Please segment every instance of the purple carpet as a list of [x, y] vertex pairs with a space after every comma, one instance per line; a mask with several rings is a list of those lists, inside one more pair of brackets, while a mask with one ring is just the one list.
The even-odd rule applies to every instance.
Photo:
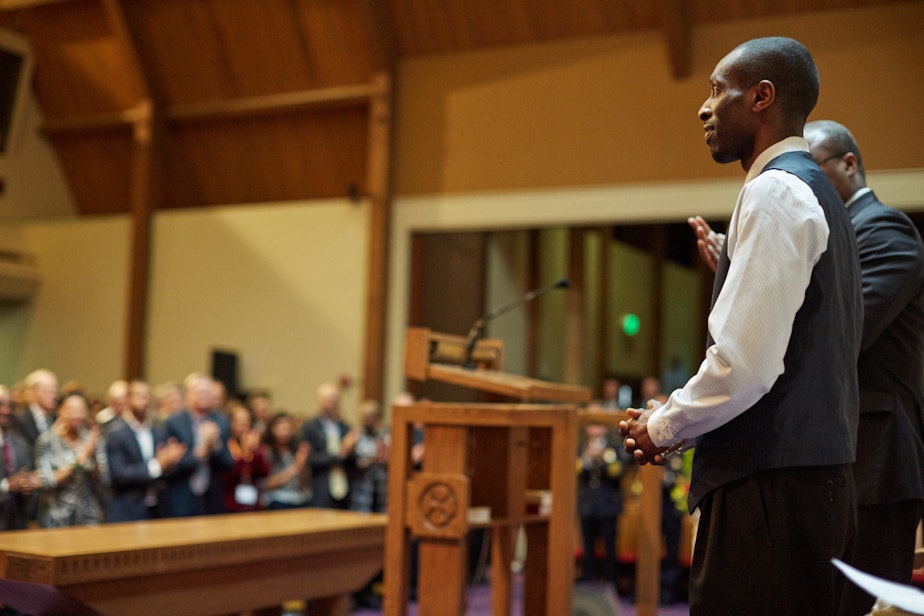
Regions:
[[[636, 616], [637, 612], [634, 604], [630, 599], [617, 597], [615, 592], [595, 584], [591, 585], [577, 584], [575, 587], [574, 616]], [[487, 583], [469, 587], [467, 595], [468, 605], [465, 616], [491, 616], [491, 588]], [[668, 606], [663, 606], [658, 609], [658, 616], [689, 616], [688, 604], [679, 603]], [[511, 615], [522, 615], [522, 607], [520, 593], [523, 586], [517, 582], [514, 586], [513, 604]], [[353, 616], [381, 616], [382, 610], [358, 609], [352, 612]], [[408, 616], [417, 616], [417, 605], [411, 602], [408, 607]]]

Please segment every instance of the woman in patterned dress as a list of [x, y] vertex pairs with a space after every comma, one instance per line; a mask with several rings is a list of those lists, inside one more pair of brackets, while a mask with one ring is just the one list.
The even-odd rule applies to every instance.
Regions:
[[58, 418], [49, 430], [39, 437], [35, 449], [36, 465], [41, 479], [42, 489], [39, 503], [38, 522], [44, 528], [97, 524], [101, 519], [101, 506], [98, 493], [99, 483], [105, 471], [104, 449], [99, 442], [100, 435], [98, 426], [88, 427], [89, 406], [85, 397], [79, 393], [70, 393], [62, 399], [58, 412]]

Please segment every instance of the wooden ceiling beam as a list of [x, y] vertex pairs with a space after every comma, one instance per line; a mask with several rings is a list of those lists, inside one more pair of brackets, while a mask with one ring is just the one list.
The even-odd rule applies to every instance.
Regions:
[[274, 115], [296, 111], [351, 107], [368, 105], [370, 98], [375, 94], [373, 86], [368, 83], [298, 91], [244, 98], [180, 104], [169, 107], [166, 113], [168, 121], [175, 122], [204, 121], [234, 119], [264, 115]]
[[136, 124], [147, 120], [149, 101], [141, 101], [137, 106], [128, 109], [107, 113], [94, 114], [57, 118], [45, 119], [41, 126], [41, 131], [48, 137], [63, 136], [73, 133], [83, 133], [104, 130], [124, 129], [130, 131]]
[[161, 199], [158, 185], [160, 161], [162, 156], [164, 135], [159, 104], [154, 100], [147, 73], [136, 43], [136, 38], [128, 22], [122, 0], [101, 0], [101, 5], [108, 25], [114, 37], [125, 51], [128, 67], [135, 72], [144, 98], [138, 107], [141, 116], [133, 125], [133, 146], [129, 184], [129, 207], [132, 218], [127, 308], [125, 318], [126, 335], [123, 372], [125, 379], [145, 378], [146, 339], [151, 253], [152, 214]]
[[391, 4], [377, 0], [363, 0], [361, 4], [364, 11], [369, 15], [372, 24], [371, 33], [375, 38], [375, 44], [378, 51], [385, 60], [387, 69], [392, 72], [398, 61], [400, 52], [396, 27], [389, 8]]
[[[177, 123], [234, 119], [263, 115], [273, 115], [298, 111], [367, 106], [376, 92], [371, 83], [337, 87], [290, 92], [265, 96], [173, 105], [164, 111], [165, 121]], [[134, 108], [108, 113], [46, 119], [42, 125], [42, 131], [49, 136], [62, 136], [67, 134], [117, 129], [131, 129], [137, 122], [145, 120], [147, 111], [144, 102]]]
[[692, 60], [692, 24], [690, 16], [689, 0], [660, 0], [661, 21], [671, 69], [671, 73], [674, 79], [682, 79], [690, 76]]
[[145, 100], [152, 101], [152, 94], [144, 67], [139, 54], [135, 39], [126, 19], [125, 13], [121, 0], [101, 0], [101, 4], [106, 21], [114, 37], [125, 51], [128, 66], [136, 72], [142, 91], [142, 95]]
[[73, 0], [0, 0], [0, 11], [13, 11], [31, 8], [38, 6], [49, 4], [55, 4], [75, 1]]

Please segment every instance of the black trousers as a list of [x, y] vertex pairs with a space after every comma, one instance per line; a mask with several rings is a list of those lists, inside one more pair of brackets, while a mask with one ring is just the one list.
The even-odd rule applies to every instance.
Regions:
[[[857, 539], [852, 559], [848, 562], [858, 569], [884, 579], [906, 584], [910, 583], [912, 575], [916, 532], [917, 526], [924, 514], [924, 500], [907, 500], [888, 504], [858, 506]], [[840, 616], [862, 616], [867, 614], [875, 601], [874, 597], [849, 581], [844, 590], [839, 612]]]
[[616, 541], [617, 537], [617, 516], [581, 516], [580, 521], [584, 551], [581, 568], [581, 579], [586, 580], [596, 580], [600, 575], [595, 549], [597, 537], [601, 538], [604, 546], [604, 558], [602, 576], [605, 581], [615, 584], [617, 567]]
[[692, 564], [690, 587], [690, 616], [834, 616], [845, 580], [830, 560], [834, 557], [844, 560], [851, 554], [856, 522], [856, 494], [850, 465], [835, 466], [788, 468], [764, 471], [728, 484], [711, 492], [700, 504], [701, 514]]

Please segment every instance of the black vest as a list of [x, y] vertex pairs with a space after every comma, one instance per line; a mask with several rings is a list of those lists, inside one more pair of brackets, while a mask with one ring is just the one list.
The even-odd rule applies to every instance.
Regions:
[[[692, 471], [689, 505], [691, 512], [709, 492], [730, 482], [767, 469], [845, 464], [854, 462], [858, 419], [858, 394], [856, 365], [861, 335], [863, 311], [859, 265], [855, 237], [847, 211], [837, 193], [809, 154], [805, 152], [783, 153], [771, 161], [764, 170], [777, 169], [793, 174], [810, 186], [822, 207], [829, 229], [828, 245], [812, 272], [803, 303], [796, 315], [784, 359], [784, 370], [767, 394], [736, 418], [697, 439]], [[717, 267], [712, 300], [714, 304], [724, 283], [731, 262], [724, 246]]]

